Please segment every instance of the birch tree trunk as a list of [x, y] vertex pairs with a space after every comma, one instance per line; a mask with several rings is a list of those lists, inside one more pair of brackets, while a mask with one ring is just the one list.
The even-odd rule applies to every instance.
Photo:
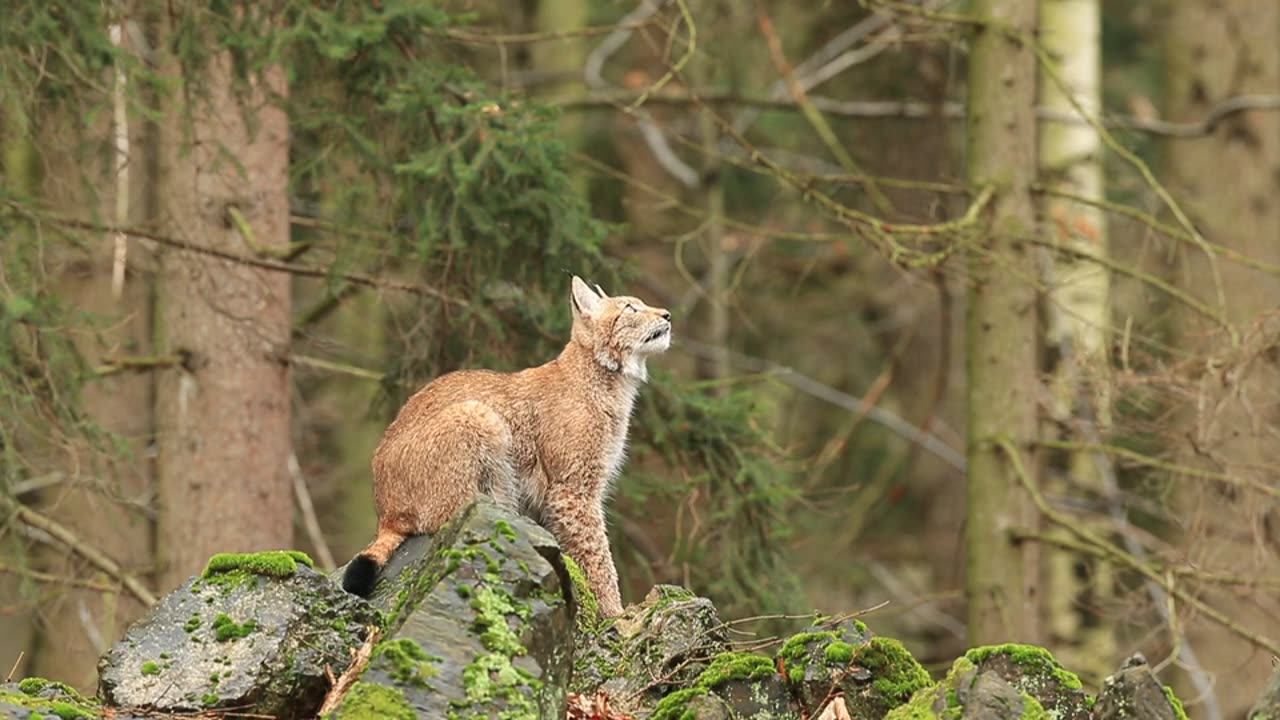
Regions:
[[[1046, 270], [1046, 367], [1051, 383], [1049, 422], [1044, 425], [1044, 434], [1068, 441], [1091, 442], [1105, 435], [1110, 425], [1107, 331], [1110, 319], [1110, 282], [1105, 266], [1085, 258], [1107, 256], [1106, 218], [1099, 208], [1048, 193], [1042, 202], [1045, 231], [1052, 241], [1077, 251], [1079, 255], [1052, 254]], [[1114, 593], [1113, 573], [1109, 564], [1067, 550], [1044, 550], [1044, 596], [1047, 640], [1064, 663], [1089, 678], [1104, 678], [1115, 666], [1115, 626], [1102, 614], [1085, 612], [1088, 606], [1106, 602]], [[1057, 72], [1040, 67], [1040, 106], [1057, 114], [1076, 116], [1076, 105], [1095, 118], [1100, 110], [1101, 16], [1099, 0], [1040, 0], [1040, 39]], [[1103, 148], [1099, 134], [1088, 124], [1045, 119], [1040, 123], [1039, 164], [1041, 182], [1047, 187], [1091, 200], [1104, 199]], [[1046, 483], [1052, 494], [1108, 496], [1094, 453], [1060, 450], [1047, 456]], [[1105, 536], [1109, 530], [1104, 522], [1097, 530]], [[1067, 534], [1066, 529], [1052, 528], [1049, 533]]]
[[[162, 556], [161, 591], [172, 588], [199, 570], [213, 552], [288, 548], [292, 537], [292, 487], [287, 464], [291, 446], [288, 355], [290, 336], [290, 281], [287, 276], [196, 253], [165, 250], [159, 278], [159, 352], [182, 360], [159, 374], [157, 408], [159, 458], [157, 468], [161, 508], [158, 549]], [[210, 51], [201, 59], [165, 57], [165, 72], [183, 87], [166, 105], [169, 113], [163, 122], [161, 219], [167, 233], [192, 244], [246, 256], [285, 249], [289, 240], [287, 115], [279, 104], [287, 90], [282, 67], [268, 64], [261, 70], [234, 67], [231, 53], [213, 49], [213, 38], [204, 29], [196, 34]], [[165, 16], [165, 37], [172, 37], [194, 8], [180, 4]]]
[[[1010, 533], [1030, 528], [1034, 521], [1028, 497], [1008, 456], [996, 443], [1005, 440], [1012, 444], [1028, 473], [1036, 421], [1036, 264], [1032, 246], [1026, 242], [1037, 231], [1030, 188], [1036, 174], [1035, 61], [1031, 46], [1006, 33], [980, 26], [973, 33], [968, 73], [968, 179], [973, 187], [993, 186], [996, 194], [986, 219], [987, 225], [970, 257], [966, 349], [968, 436], [967, 504], [965, 534], [969, 645], [1008, 641], [1035, 642], [1038, 609], [1033, 587], [1034, 551], [1030, 543], [1017, 544]], [[1036, 26], [1036, 5], [1022, 0], [974, 0], [971, 13], [980, 23], [996, 24], [1028, 39]]]
[[[1215, 329], [1188, 314], [1180, 319], [1178, 347], [1195, 360], [1193, 395], [1178, 442], [1182, 463], [1225, 473], [1274, 488], [1280, 483], [1280, 371], [1273, 356], [1280, 339], [1280, 278], [1231, 261], [1219, 252], [1213, 264], [1198, 248], [1182, 245], [1176, 281], [1226, 316], [1242, 335], [1242, 344], [1233, 348]], [[1205, 137], [1171, 140], [1167, 145], [1170, 189], [1207, 238], [1248, 257], [1275, 265], [1280, 262], [1280, 113], [1258, 110], [1229, 115]], [[1165, 48], [1168, 117], [1175, 121], [1201, 121], [1224, 99], [1245, 94], [1275, 94], [1280, 88], [1280, 3], [1179, 0], [1166, 4]], [[1174, 477], [1178, 513], [1186, 525], [1187, 562], [1208, 570], [1258, 577], [1280, 577], [1280, 559], [1275, 538], [1280, 536], [1280, 511], [1273, 499], [1253, 491], [1226, 492], [1188, 477]], [[1206, 670], [1214, 676], [1221, 718], [1242, 717], [1273, 669], [1265, 655], [1208, 622], [1192, 618], [1184, 627]], [[1253, 588], [1236, 592], [1214, 591], [1204, 597], [1241, 625], [1265, 633], [1273, 629], [1280, 606], [1275, 593]], [[1210, 707], [1187, 705], [1190, 714], [1211, 718]], [[1178, 690], [1187, 698], [1201, 692], [1189, 684]]]

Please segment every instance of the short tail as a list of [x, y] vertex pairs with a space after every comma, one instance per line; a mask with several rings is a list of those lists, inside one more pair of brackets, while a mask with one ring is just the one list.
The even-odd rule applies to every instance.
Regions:
[[344, 573], [342, 584], [344, 590], [355, 595], [367, 598], [372, 592], [377, 581], [379, 572], [396, 549], [403, 543], [407, 536], [400, 533], [380, 528], [375, 540], [349, 563]]

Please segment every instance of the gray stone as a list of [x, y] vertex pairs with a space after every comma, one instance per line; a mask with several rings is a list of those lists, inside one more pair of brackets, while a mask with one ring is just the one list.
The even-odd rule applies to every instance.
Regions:
[[1156, 678], [1142, 656], [1136, 654], [1127, 660], [1118, 672], [1106, 678], [1093, 710], [1092, 720], [1185, 720], [1180, 703]]
[[1063, 668], [1049, 652], [1040, 647], [1023, 645], [982, 646], [971, 650], [961, 659], [976, 665], [979, 674], [996, 673], [1016, 689], [1037, 700], [1049, 715], [1060, 720], [1088, 720], [1090, 713], [1087, 696], [1077, 676]]
[[571, 690], [591, 694], [602, 689], [611, 699], [613, 709], [621, 713], [646, 714], [666, 693], [695, 681], [712, 657], [728, 650], [726, 631], [711, 601], [676, 586], [660, 585], [653, 588], [642, 602], [628, 607], [622, 615], [576, 635]]
[[930, 676], [898, 641], [874, 636], [863, 623], [853, 621], [831, 626], [820, 626], [788, 638], [777, 653], [777, 659], [803, 711], [810, 716], [819, 712], [833, 691], [841, 692], [851, 716], [859, 718], [883, 718], [890, 710], [907, 702], [916, 691], [932, 683]]
[[711, 690], [712, 694], [722, 700], [729, 713], [728, 717], [738, 720], [799, 720], [804, 716], [793, 700], [787, 685], [777, 674], [757, 679], [735, 679], [719, 684]]
[[1027, 704], [1035, 701], [994, 672], [982, 672], [977, 674], [974, 682], [966, 688], [964, 693], [959, 695], [959, 700], [964, 707], [960, 716], [961, 720], [1012, 720], [1023, 717]]
[[[504, 717], [562, 719], [566, 711], [565, 694], [571, 666], [573, 616], [565, 594], [566, 574], [554, 543], [547, 532], [527, 519], [505, 515], [490, 502], [482, 501], [469, 507], [438, 533], [430, 545], [418, 537], [405, 544], [389, 562], [372, 600], [387, 613], [387, 636], [374, 650], [372, 659], [357, 685], [376, 685], [394, 691], [379, 695], [381, 701], [394, 701], [411, 716], [442, 719]], [[367, 715], [361, 696], [373, 693], [353, 691], [332, 716], [336, 719]]]
[[99, 695], [107, 705], [144, 711], [183, 712], [230, 708], [289, 720], [313, 715], [330, 686], [330, 675], [340, 675], [349, 665], [353, 650], [363, 643], [368, 627], [378, 625], [377, 613], [366, 602], [342, 591], [323, 575], [300, 563], [292, 577], [276, 578], [239, 571], [216, 574], [205, 580], [197, 576], [166, 597], [126, 631], [125, 637], [99, 660]]

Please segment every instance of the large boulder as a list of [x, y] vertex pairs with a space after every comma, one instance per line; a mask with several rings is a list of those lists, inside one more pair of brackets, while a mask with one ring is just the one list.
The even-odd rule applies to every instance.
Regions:
[[331, 715], [334, 719], [370, 717], [475, 718], [494, 717], [564, 719], [571, 661], [573, 616], [567, 572], [555, 542], [545, 530], [524, 518], [506, 516], [490, 502], [480, 501], [458, 515], [430, 542], [416, 537], [399, 549], [386, 567], [371, 599], [384, 612], [386, 637], [372, 650], [370, 664]]
[[241, 555], [218, 555], [211, 559], [207, 570], [164, 598], [126, 631], [125, 636], [99, 660], [99, 696], [106, 705], [142, 712], [191, 712], [234, 708], [288, 720], [310, 716], [318, 709], [330, 686], [330, 678], [345, 672], [353, 653], [380, 619], [372, 606], [335, 586], [326, 576], [313, 570], [309, 558], [300, 553], [284, 551]]

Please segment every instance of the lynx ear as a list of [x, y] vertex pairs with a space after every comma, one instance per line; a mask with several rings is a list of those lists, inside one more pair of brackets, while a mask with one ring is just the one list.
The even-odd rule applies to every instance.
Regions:
[[586, 317], [595, 317], [600, 309], [602, 296], [586, 284], [582, 279], [575, 275], [572, 279], [571, 301], [576, 312]]

